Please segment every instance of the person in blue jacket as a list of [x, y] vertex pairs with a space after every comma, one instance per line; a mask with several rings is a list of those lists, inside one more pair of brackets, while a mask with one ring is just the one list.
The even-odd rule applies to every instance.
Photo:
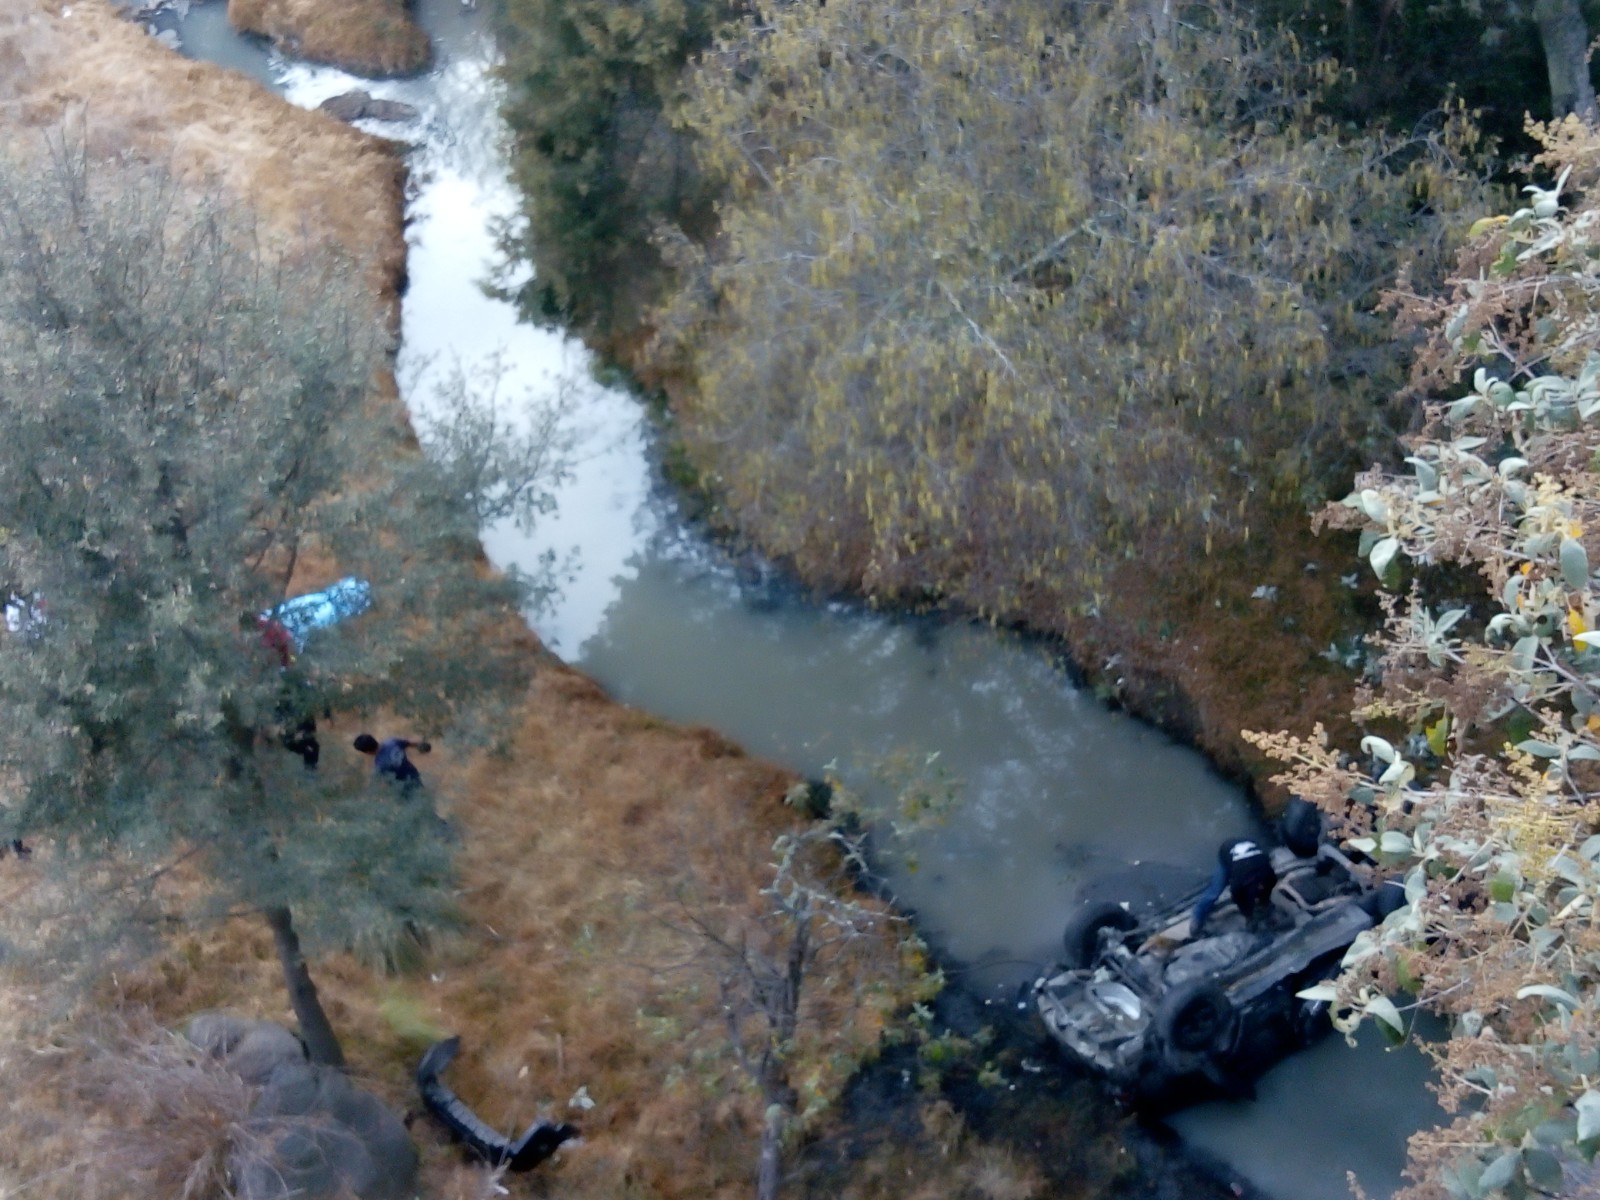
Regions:
[[407, 788], [422, 786], [422, 778], [418, 770], [408, 757], [407, 751], [414, 748], [420, 753], [428, 753], [432, 746], [426, 741], [412, 741], [401, 738], [388, 738], [380, 742], [370, 734], [364, 733], [354, 739], [353, 745], [359, 752], [375, 756], [374, 769], [377, 774], [387, 777]]
[[1270, 895], [1278, 880], [1267, 849], [1253, 838], [1238, 837], [1223, 842], [1218, 852], [1218, 865], [1206, 890], [1199, 899], [1192, 912], [1190, 930], [1192, 937], [1201, 937], [1206, 920], [1225, 890], [1230, 891], [1235, 904], [1251, 925], [1255, 927], [1270, 911]]

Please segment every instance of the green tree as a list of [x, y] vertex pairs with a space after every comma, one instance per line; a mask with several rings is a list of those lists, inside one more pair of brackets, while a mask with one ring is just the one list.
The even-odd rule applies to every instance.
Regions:
[[562, 318], [601, 336], [628, 330], [638, 318], [661, 268], [650, 239], [655, 223], [664, 219], [697, 227], [709, 222], [711, 198], [693, 160], [686, 135], [673, 127], [672, 115], [688, 60], [710, 43], [714, 30], [743, 5], [729, 0], [508, 0], [505, 15], [506, 118], [515, 136], [512, 153], [514, 175], [524, 198], [524, 221], [502, 239], [511, 260], [533, 265], [533, 277], [518, 290], [523, 310], [538, 319]]
[[[309, 770], [279, 740], [308, 718], [381, 713], [425, 732], [480, 736], [487, 718], [527, 683], [530, 656], [515, 643], [521, 583], [485, 570], [477, 547], [477, 507], [505, 508], [507, 497], [476, 472], [420, 455], [405, 424], [371, 402], [390, 344], [378, 306], [327, 252], [279, 255], [219, 198], [196, 202], [159, 171], [89, 159], [58, 143], [52, 155], [0, 159], [0, 565], [17, 630], [0, 638], [5, 835], [43, 839], [42, 867], [60, 868], [66, 904], [18, 935], [22, 943], [74, 949], [80, 963], [137, 930], [152, 932], [180, 901], [191, 919], [258, 912], [271, 925], [300, 1027], [317, 1060], [340, 1063], [341, 1050], [316, 995], [298, 939], [302, 930], [319, 944], [376, 945], [446, 912], [450, 854], [429, 804], [377, 794], [336, 769]], [[284, 598], [292, 574], [309, 561], [370, 582], [371, 610], [315, 635], [291, 668], [263, 641], [256, 616]], [[176, 891], [163, 887], [180, 861], [201, 883]], [[539, 480], [523, 478], [524, 494], [534, 501]]]
[[730, 193], [718, 239], [702, 252], [688, 237], [672, 242], [685, 284], [660, 318], [662, 362], [696, 382], [678, 414], [691, 457], [736, 524], [816, 578], [893, 595], [943, 591], [988, 611], [1014, 610], [1027, 597], [1079, 603], [1094, 591], [1105, 564], [1135, 547], [1158, 562], [1246, 530], [1262, 497], [1316, 490], [1351, 467], [1349, 446], [1386, 439], [1384, 389], [1399, 380], [1399, 352], [1369, 308], [1400, 262], [1427, 274], [1441, 248], [1440, 212], [1454, 211], [1472, 186], [1452, 171], [1444, 141], [1347, 140], [1318, 121], [1310, 103], [1324, 72], [1261, 40], [1223, 6], [887, 3], [765, 4], [734, 41], [704, 61], [685, 115]]
[[[1349, 948], [1344, 978], [1324, 995], [1399, 1036], [1409, 1028], [1408, 1010], [1425, 1005], [1452, 1018], [1451, 1037], [1437, 1053], [1450, 1126], [1411, 1139], [1415, 1200], [1568, 1193], [1570, 1168], [1600, 1151], [1600, 740], [1600, 535], [1600, 302], [1594, 279], [1597, 164], [1600, 148], [1594, 129], [1572, 119], [1537, 132], [1554, 184], [1529, 187], [1528, 203], [1507, 217], [1482, 219], [1447, 289], [1396, 295], [1406, 320], [1427, 334], [1412, 384], [1423, 417], [1404, 470], [1373, 468], [1326, 519], [1361, 532], [1362, 552], [1392, 595], [1386, 624], [1373, 640], [1381, 680], [1356, 715], [1374, 728], [1354, 758], [1317, 739], [1256, 735], [1253, 740], [1289, 766], [1280, 782], [1327, 808], [1352, 843], [1405, 883], [1407, 904]], [[1448, 593], [1437, 595], [1438, 564], [1453, 565]], [[1476, 576], [1481, 591], [1461, 591]]]

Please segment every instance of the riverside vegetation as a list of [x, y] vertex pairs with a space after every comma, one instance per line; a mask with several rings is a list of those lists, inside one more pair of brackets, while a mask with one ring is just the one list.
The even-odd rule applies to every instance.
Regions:
[[[213, 1188], [247, 1100], [214, 1080], [177, 1103], [162, 1053], [108, 1063], [87, 1034], [109, 1015], [146, 1012], [168, 1027], [201, 1009], [224, 1007], [284, 1020], [286, 972], [311, 1039], [401, 1109], [413, 1099], [410, 1073], [427, 1038], [461, 1031], [468, 1046], [451, 1082], [497, 1123], [553, 1107], [582, 1116], [585, 1146], [557, 1168], [570, 1196], [746, 1194], [763, 1114], [720, 1020], [716, 968], [682, 971], [706, 944], [665, 917], [687, 901], [722, 933], [764, 953], [775, 838], [802, 825], [781, 800], [794, 780], [704, 730], [680, 730], [612, 703], [593, 685], [542, 654], [478, 555], [459, 486], [494, 504], [476, 463], [443, 473], [449, 488], [393, 494], [433, 474], [408, 436], [387, 360], [402, 262], [400, 173], [390, 147], [320, 114], [296, 111], [240, 76], [181, 59], [95, 3], [24, 5], [0, 14], [9, 279], [3, 337], [8, 387], [37, 384], [38, 407], [14, 405], [15, 444], [40, 451], [41, 477], [20, 476], [5, 550], [22, 592], [42, 597], [33, 637], [4, 638], [5, 676], [20, 705], [4, 795], [8, 830], [62, 830], [0, 876], [8, 951], [0, 998], [7, 1079], [0, 1186], [45, 1196], [141, 1196]], [[914, 947], [895, 936], [856, 939], [847, 961], [812, 943], [813, 978], [784, 1012], [798, 1024], [782, 1061], [813, 1124], [926, 975]], [[346, 626], [304, 660], [325, 755], [314, 777], [276, 744], [283, 679], [247, 624], [259, 604], [358, 568], [373, 574], [375, 625]], [[358, 801], [370, 770], [346, 745], [370, 719], [442, 723], [479, 692], [448, 677], [488, 656], [484, 719], [455, 724], [428, 762], [429, 794], [461, 834], [453, 853], [424, 811], [395, 811], [383, 792]], [[481, 1197], [496, 1187], [419, 1124], [427, 1194]], [[76, 210], [72, 221], [38, 221], [53, 173], [19, 159], [65, 122], [71, 146], [54, 194]], [[80, 453], [40, 424], [46, 410], [86, 424]], [[306, 476], [276, 460], [278, 443], [302, 449]], [[469, 420], [447, 444], [472, 449], [483, 422]], [[108, 654], [87, 662], [73, 647], [113, 638]], [[961, 1157], [959, 1129], [946, 1122], [940, 1138]], [[352, 465], [347, 450], [382, 450]]]
[[[1426, 416], [1402, 468], [1378, 467], [1357, 477], [1355, 491], [1321, 519], [1359, 529], [1369, 566], [1393, 594], [1374, 644], [1383, 657], [1375, 686], [1362, 690], [1360, 716], [1375, 728], [1420, 735], [1409, 747], [1370, 733], [1352, 758], [1322, 737], [1254, 736], [1287, 770], [1282, 782], [1324, 806], [1358, 845], [1404, 877], [1409, 905], [1351, 946], [1345, 976], [1327, 995], [1346, 1006], [1345, 1027], [1367, 1018], [1399, 1037], [1420, 1006], [1451, 1014], [1452, 1034], [1439, 1053], [1449, 1128], [1415, 1135], [1416, 1198], [1561, 1192], [1565, 1167], [1600, 1150], [1600, 943], [1595, 924], [1600, 888], [1600, 738], [1596, 676], [1600, 598], [1594, 572], [1600, 366], [1592, 263], [1600, 141], [1593, 129], [1573, 121], [1536, 130], [1554, 186], [1529, 188], [1528, 203], [1511, 214], [1482, 220], [1446, 291], [1394, 295], [1403, 322], [1426, 334], [1411, 381]], [[1442, 586], [1441, 563], [1466, 571]]]
[[[712, 5], [562, 6], [565, 26], [630, 34], [571, 41], [561, 70], [622, 83], [603, 92], [696, 172], [669, 198], [645, 196], [630, 159], [597, 149], [581, 165], [629, 200], [627, 239], [652, 243], [654, 272], [604, 310], [584, 306], [587, 231], [550, 183], [567, 166], [549, 68], [518, 57], [555, 19], [541, 0], [510, 0], [512, 119], [528, 192], [534, 307], [560, 307], [664, 394], [680, 458], [717, 520], [818, 583], [897, 603], [940, 603], [1062, 635], [1112, 692], [1177, 727], [1272, 796], [1291, 789], [1316, 798], [1387, 869], [1405, 870], [1409, 905], [1353, 949], [1335, 995], [1344, 1027], [1367, 1018], [1400, 1035], [1418, 1003], [1453, 1014], [1452, 1036], [1439, 1052], [1455, 1124], [1413, 1141], [1414, 1196], [1559, 1193], [1600, 1144], [1594, 919], [1597, 850], [1593, 419], [1600, 406], [1591, 265], [1599, 146], [1580, 6], [1408, 6], [1053, 4], [752, 3], [714, 33]], [[1484, 129], [1541, 154], [1521, 167], [1529, 200], [1503, 221], [1505, 168]], [[1360, 558], [1380, 589], [1369, 608], [1340, 579]], [[1349, 502], [1310, 522], [1364, 468]], [[1281, 603], [1251, 605], [1241, 590], [1260, 583]], [[1522, 129], [1526, 114], [1568, 120]]]

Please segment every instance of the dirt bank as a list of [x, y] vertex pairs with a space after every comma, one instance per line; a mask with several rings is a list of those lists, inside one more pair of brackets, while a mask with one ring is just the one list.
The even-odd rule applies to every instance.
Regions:
[[287, 55], [338, 66], [356, 74], [371, 77], [411, 73], [423, 69], [431, 59], [430, 40], [411, 18], [407, 0], [339, 0], [338, 4], [323, 0], [228, 0], [228, 21], [239, 31], [267, 37]]
[[1061, 636], [1090, 686], [1107, 698], [1201, 749], [1227, 774], [1255, 787], [1269, 811], [1285, 800], [1264, 782], [1277, 769], [1242, 741], [1239, 731], [1288, 729], [1307, 736], [1320, 721], [1336, 744], [1354, 746], [1359, 740], [1349, 716], [1360, 667], [1361, 638], [1378, 617], [1371, 573], [1356, 555], [1356, 539], [1338, 533], [1312, 534], [1308, 515], [1293, 507], [1280, 509], [1251, 542], [1206, 556], [1198, 552], [1186, 572], [1154, 578], [1140, 565], [1126, 565], [1106, 590], [1111, 599], [1096, 614], [1024, 613], [1021, 619], [1030, 627]]

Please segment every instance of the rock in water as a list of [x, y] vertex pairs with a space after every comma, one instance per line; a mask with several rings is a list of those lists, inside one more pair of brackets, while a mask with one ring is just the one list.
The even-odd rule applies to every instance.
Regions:
[[319, 105], [320, 109], [343, 121], [374, 120], [393, 122], [413, 120], [418, 114], [415, 107], [399, 101], [376, 98], [364, 90], [357, 89], [328, 98]]

